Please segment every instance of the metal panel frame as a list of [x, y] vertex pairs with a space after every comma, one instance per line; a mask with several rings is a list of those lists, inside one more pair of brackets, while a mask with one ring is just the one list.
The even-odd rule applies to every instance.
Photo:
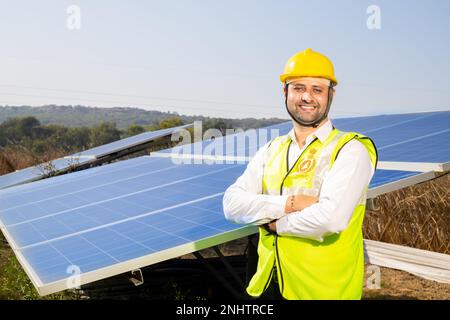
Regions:
[[391, 192], [400, 189], [413, 185], [430, 180], [436, 178], [439, 174], [432, 171], [430, 172], [420, 173], [416, 175], [385, 184], [380, 186], [369, 189], [367, 199], [371, 199], [383, 194]]
[[193, 126], [193, 124], [187, 124], [180, 126], [171, 128], [161, 129], [159, 131], [162, 132], [149, 140], [144, 142], [137, 142], [111, 150], [112, 151], [97, 154], [93, 155], [89, 153], [91, 151], [97, 148], [103, 147], [117, 143], [120, 141], [122, 141], [142, 135], [149, 134], [153, 132], [158, 132], [156, 131], [150, 131], [146, 132], [133, 136], [122, 139], [100, 146], [84, 151], [74, 155], [75, 157], [82, 156], [92, 156], [98, 159], [99, 158], [106, 156], [113, 153], [119, 152], [123, 150], [128, 149], [144, 144], [148, 143], [149, 141], [170, 135], [178, 130], [189, 128]]
[[434, 171], [437, 172], [444, 172], [450, 170], [450, 162], [442, 163], [435, 163], [413, 162], [401, 162], [379, 161], [377, 167], [378, 169], [387, 170], [413, 171], [424, 172]]

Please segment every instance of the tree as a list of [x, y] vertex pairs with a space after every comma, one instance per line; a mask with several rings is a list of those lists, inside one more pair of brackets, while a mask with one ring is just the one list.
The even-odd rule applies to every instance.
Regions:
[[40, 124], [39, 120], [34, 117], [30, 116], [31, 117], [26, 117], [19, 119], [19, 126], [20, 130], [24, 136], [31, 137], [33, 132], [33, 129], [36, 127], [40, 126]]
[[171, 118], [167, 118], [160, 121], [159, 125], [161, 129], [171, 128], [174, 127], [183, 125], [183, 122], [180, 117], [169, 117]]
[[16, 118], [10, 119], [6, 121], [0, 125], [0, 145], [3, 146], [7, 144], [17, 144], [21, 142], [25, 138], [32, 138], [33, 134], [33, 130], [37, 127], [40, 126], [40, 122], [34, 117], [25, 117], [21, 118]]
[[126, 137], [134, 136], [135, 135], [145, 132], [145, 131], [144, 127], [134, 124], [132, 124], [128, 126], [125, 133]]
[[106, 144], [120, 139], [120, 132], [117, 128], [115, 123], [106, 122], [92, 128], [90, 132], [90, 143], [91, 147], [93, 147]]

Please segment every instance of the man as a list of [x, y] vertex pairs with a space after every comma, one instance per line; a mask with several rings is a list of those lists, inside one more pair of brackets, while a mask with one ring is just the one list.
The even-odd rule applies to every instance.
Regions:
[[297, 299], [361, 299], [363, 284], [364, 262], [362, 228], [368, 185], [373, 175], [377, 160], [376, 148], [370, 139], [359, 134], [342, 132], [334, 128], [328, 116], [337, 83], [332, 62], [321, 54], [308, 49], [288, 59], [284, 72], [280, 77], [283, 87], [286, 109], [292, 120], [293, 128], [288, 134], [274, 139], [259, 150], [250, 162], [242, 176], [226, 190], [223, 201], [225, 215], [228, 220], [238, 223], [259, 225], [258, 263], [257, 269], [247, 288], [247, 292], [251, 297]]

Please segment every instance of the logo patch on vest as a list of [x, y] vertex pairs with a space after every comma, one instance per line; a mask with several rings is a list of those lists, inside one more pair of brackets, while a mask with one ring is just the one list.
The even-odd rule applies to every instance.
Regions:
[[314, 159], [306, 159], [304, 160], [298, 164], [298, 172], [300, 173], [304, 173], [308, 172], [314, 167], [315, 161]]
[[306, 158], [298, 164], [297, 169], [298, 173], [303, 174], [308, 172], [311, 171], [312, 168], [314, 168], [316, 162], [315, 157], [318, 150], [315, 148], [311, 148], [311, 149], [307, 151]]

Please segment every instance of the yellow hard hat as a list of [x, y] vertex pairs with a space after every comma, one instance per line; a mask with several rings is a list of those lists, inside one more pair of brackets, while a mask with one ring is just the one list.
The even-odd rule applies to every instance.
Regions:
[[325, 56], [309, 48], [296, 54], [290, 58], [287, 62], [285, 67], [284, 72], [280, 77], [281, 82], [285, 83], [288, 79], [292, 78], [303, 77], [315, 77], [324, 78], [330, 80], [333, 86], [338, 84], [337, 80], [334, 73], [334, 68], [332, 62]]

